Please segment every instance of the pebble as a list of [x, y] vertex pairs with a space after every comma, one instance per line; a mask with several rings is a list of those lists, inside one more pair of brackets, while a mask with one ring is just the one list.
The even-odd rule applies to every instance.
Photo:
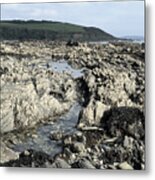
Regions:
[[129, 164], [126, 162], [122, 162], [124, 163], [120, 163], [118, 166], [119, 169], [126, 170], [133, 170], [133, 167]]

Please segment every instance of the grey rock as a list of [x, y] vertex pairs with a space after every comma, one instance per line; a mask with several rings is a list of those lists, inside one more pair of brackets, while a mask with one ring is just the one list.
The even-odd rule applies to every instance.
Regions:
[[53, 164], [50, 166], [53, 168], [62, 168], [67, 169], [72, 167], [63, 159], [59, 158], [57, 158]]
[[56, 140], [57, 141], [62, 139], [63, 135], [63, 133], [59, 132], [54, 132], [56, 133], [52, 132], [51, 132], [49, 136], [50, 139], [52, 140]]
[[72, 143], [72, 137], [70, 136], [68, 136], [64, 138], [63, 142], [65, 146], [73, 144]]
[[95, 169], [95, 165], [94, 167], [91, 162], [89, 160], [85, 159], [80, 159], [77, 164], [78, 164], [79, 169], [80, 168], [87, 169]]
[[78, 142], [74, 142], [72, 150], [74, 151], [72, 152], [79, 153], [85, 152], [86, 148], [85, 150], [85, 145], [82, 143]]
[[15, 160], [19, 158], [19, 153], [15, 152], [9, 148], [2, 142], [0, 144], [1, 155], [0, 160], [1, 165], [2, 164], [8, 162], [12, 160]]

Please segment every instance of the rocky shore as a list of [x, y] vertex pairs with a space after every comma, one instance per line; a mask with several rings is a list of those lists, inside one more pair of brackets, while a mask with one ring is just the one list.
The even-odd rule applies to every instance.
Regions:
[[[138, 44], [130, 42], [111, 42], [103, 44], [95, 43], [74, 43], [43, 41], [3, 41], [1, 44], [1, 65], [0, 69], [1, 85], [1, 161], [0, 166], [31, 167], [75, 168], [94, 169], [135, 169], [139, 170], [145, 168], [145, 55], [144, 44]], [[64, 62], [68, 64], [70, 68], [63, 69], [60, 71], [59, 67], [54, 67], [52, 62], [59, 63]], [[74, 77], [74, 70], [79, 71], [78, 76]]]

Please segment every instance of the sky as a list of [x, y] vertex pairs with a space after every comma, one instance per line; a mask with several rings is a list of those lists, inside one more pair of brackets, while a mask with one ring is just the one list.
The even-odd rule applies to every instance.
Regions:
[[94, 26], [99, 28], [117, 37], [130, 36], [144, 36], [144, 1], [120, 1], [112, 2], [85, 2], [75, 3], [77, 2], [71, 3], [45, 3], [23, 4], [2, 4], [1, 11], [1, 19], [4, 20], [20, 19], [21, 20], [28, 20], [32, 19], [37, 20], [46, 20], [66, 22], [76, 24], [87, 26]]

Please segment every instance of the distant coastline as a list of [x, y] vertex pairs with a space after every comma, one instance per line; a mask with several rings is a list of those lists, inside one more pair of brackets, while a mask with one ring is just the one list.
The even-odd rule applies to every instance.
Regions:
[[70, 40], [79, 41], [102, 41], [117, 40], [118, 38], [96, 27], [86, 27], [84, 26], [67, 23], [50, 21], [38, 21], [32, 20], [26, 21], [16, 20], [13, 20], [9, 21], [1, 21], [0, 38], [0, 39], [5, 40], [34, 40], [32, 39], [40, 40], [51, 40], [66, 41]]

